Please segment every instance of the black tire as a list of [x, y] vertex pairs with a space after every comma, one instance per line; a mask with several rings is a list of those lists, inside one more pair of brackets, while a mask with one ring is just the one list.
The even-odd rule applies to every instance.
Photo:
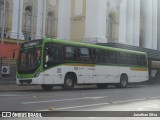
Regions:
[[62, 86], [63, 89], [66, 90], [73, 90], [75, 84], [75, 80], [73, 76], [67, 75], [64, 80], [64, 84]]
[[102, 89], [106, 89], [108, 86], [108, 84], [104, 84], [106, 83], [102, 84], [96, 84], [97, 86], [97, 88]]
[[43, 90], [47, 91], [51, 91], [53, 87], [53, 85], [42, 85], [40, 86], [44, 89]]
[[155, 80], [158, 82], [160, 82], [160, 72], [157, 72], [155, 76]]
[[128, 83], [128, 79], [127, 75], [121, 75], [120, 79], [120, 83], [115, 85], [117, 86], [115, 87], [120, 88], [126, 88]]

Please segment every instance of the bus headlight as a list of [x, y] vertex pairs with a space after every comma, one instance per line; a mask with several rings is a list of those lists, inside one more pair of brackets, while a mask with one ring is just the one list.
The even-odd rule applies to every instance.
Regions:
[[37, 77], [39, 77], [40, 73], [41, 72], [39, 72], [34, 75], [35, 79]]

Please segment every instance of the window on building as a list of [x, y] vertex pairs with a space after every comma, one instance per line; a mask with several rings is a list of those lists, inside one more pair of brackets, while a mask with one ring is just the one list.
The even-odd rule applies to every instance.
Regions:
[[54, 37], [53, 31], [54, 29], [53, 30], [54, 26], [54, 14], [51, 10], [50, 12], [48, 12], [46, 23], [46, 36], [49, 37]]
[[106, 32], [106, 37], [108, 38], [112, 38], [113, 32], [112, 34], [113, 28], [113, 18], [110, 14], [107, 19], [107, 23]]
[[27, 6], [25, 9], [25, 14], [24, 12], [25, 16], [25, 26], [24, 24], [25, 28], [25, 32], [30, 33], [31, 33], [32, 17], [32, 7], [31, 6]]

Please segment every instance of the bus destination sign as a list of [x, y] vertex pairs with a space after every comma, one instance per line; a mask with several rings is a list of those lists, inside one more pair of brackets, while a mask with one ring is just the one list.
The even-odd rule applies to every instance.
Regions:
[[37, 41], [28, 42], [21, 45], [24, 47], [29, 47], [36, 46], [41, 44], [41, 41], [37, 40]]

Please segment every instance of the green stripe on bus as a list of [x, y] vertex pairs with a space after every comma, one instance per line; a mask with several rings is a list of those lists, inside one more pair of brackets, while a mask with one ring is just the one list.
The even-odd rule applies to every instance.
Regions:
[[76, 42], [66, 40], [56, 39], [46, 38], [45, 37], [44, 42], [52, 42], [61, 44], [70, 45], [83, 47], [87, 47], [101, 49], [113, 51], [118, 52], [125, 52], [129, 53], [138, 54], [146, 55], [146, 53], [144, 52], [142, 52], [130, 50], [123, 49], [111, 47], [103, 46], [91, 44], [86, 43]]
[[66, 66], [80, 66], [91, 67], [95, 67], [95, 64], [87, 64], [81, 63], [83, 64], [79, 63], [69, 63], [67, 64], [63, 64]]
[[135, 71], [147, 71], [149, 69], [146, 67], [131, 67], [130, 70]]

